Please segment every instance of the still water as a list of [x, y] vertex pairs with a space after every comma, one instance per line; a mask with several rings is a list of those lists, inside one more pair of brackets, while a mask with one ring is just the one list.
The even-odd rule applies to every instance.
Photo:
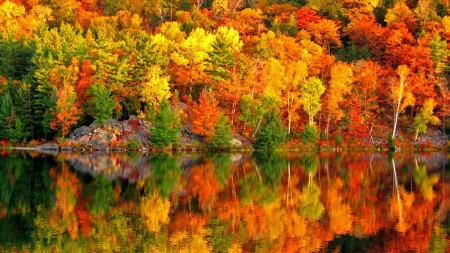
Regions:
[[44, 155], [39, 153], [9, 153], [4, 151], [0, 157], [0, 252], [446, 252], [450, 251], [450, 172], [449, 155], [441, 153], [412, 154], [354, 153], [313, 154], [290, 153], [250, 154], [109, 154], [105, 153]]

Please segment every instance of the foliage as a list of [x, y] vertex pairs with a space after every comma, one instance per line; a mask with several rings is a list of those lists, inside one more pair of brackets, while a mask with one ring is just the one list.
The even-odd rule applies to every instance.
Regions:
[[214, 148], [228, 148], [231, 146], [232, 136], [232, 131], [231, 126], [227, 117], [223, 115], [220, 115], [217, 121], [215, 126], [215, 130], [208, 145]]
[[198, 103], [191, 107], [188, 113], [190, 119], [191, 125], [191, 131], [207, 139], [209, 139], [213, 133], [216, 122], [220, 115], [220, 112], [218, 107], [218, 103], [215, 98], [211, 91], [203, 90], [200, 95]]
[[[34, 139], [51, 138], [56, 134], [66, 136], [74, 126], [87, 125], [93, 121], [101, 124], [113, 116], [121, 120], [152, 107], [156, 108], [173, 94], [179, 94], [181, 108], [186, 111], [189, 122], [180, 119], [192, 132], [203, 137], [203, 141], [211, 141], [220, 114], [227, 115], [232, 129], [255, 141], [265, 128], [276, 129], [263, 116], [270, 111], [278, 111], [284, 125], [290, 134], [318, 120], [326, 138], [337, 132], [346, 132], [357, 138], [366, 137], [380, 126], [392, 122], [392, 136], [395, 140], [397, 125], [407, 130], [411, 121], [398, 121], [400, 115], [410, 108], [413, 114], [431, 98], [437, 103], [432, 114], [440, 118], [448, 118], [449, 78], [448, 43], [450, 39], [450, 18], [446, 11], [450, 6], [446, 1], [397, 1], [359, 0], [355, 2], [314, 0], [306, 1], [280, 0], [275, 1], [233, 0], [163, 0], [147, 1], [127, 0], [77, 1], [45, 0], [40, 3], [36, 1], [5, 1], [0, 6], [0, 138], [8, 138], [5, 123], [14, 107], [23, 134]], [[417, 133], [425, 131], [426, 121], [420, 113], [414, 125]], [[8, 124], [14, 128], [16, 120], [11, 117]]]
[[255, 147], [259, 150], [272, 150], [277, 148], [280, 144], [286, 140], [287, 132], [281, 121], [281, 116], [276, 112], [270, 112], [265, 115], [265, 119], [266, 123], [263, 127], [261, 131], [258, 135], [257, 142], [256, 140]]
[[433, 111], [436, 104], [433, 99], [428, 99], [423, 105], [421, 109], [419, 114], [414, 118], [414, 127], [416, 131], [416, 141], [417, 139], [417, 135], [422, 133], [426, 133], [427, 128], [427, 124], [430, 123], [434, 125], [437, 125], [440, 121], [438, 117], [433, 115]]
[[317, 137], [318, 133], [316, 126], [312, 125], [307, 125], [303, 131], [302, 130], [301, 137], [304, 144], [309, 143], [316, 143], [317, 141]]
[[94, 118], [94, 122], [100, 124], [104, 124], [107, 120], [112, 118], [113, 112], [117, 105], [117, 103], [112, 95], [110, 90], [101, 84], [98, 83], [91, 86], [88, 90], [87, 94], [92, 95], [92, 99], [88, 103], [88, 108], [86, 109]]
[[174, 110], [170, 108], [170, 105], [168, 101], [161, 102], [159, 110], [154, 118], [152, 127], [151, 132], [152, 132], [151, 141], [153, 145], [160, 148], [164, 148], [169, 146], [178, 140], [178, 137], [181, 127], [180, 121], [178, 116]]

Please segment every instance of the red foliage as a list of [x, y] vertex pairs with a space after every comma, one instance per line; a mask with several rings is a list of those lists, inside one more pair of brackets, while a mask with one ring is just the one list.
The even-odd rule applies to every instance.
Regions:
[[76, 107], [81, 108], [82, 105], [91, 98], [91, 96], [87, 94], [88, 89], [91, 87], [94, 82], [94, 80], [92, 77], [95, 73], [91, 66], [91, 61], [89, 60], [85, 60], [82, 64], [80, 75], [80, 77], [75, 87], [75, 91], [77, 94], [76, 102], [75, 103]]
[[363, 121], [361, 115], [362, 112], [361, 107], [358, 100], [354, 100], [352, 104], [351, 103], [351, 108], [349, 113], [350, 123], [348, 129], [348, 134], [351, 135], [358, 137], [367, 137], [369, 134], [363, 123]]
[[4, 147], [8, 146], [10, 143], [8, 140], [0, 140], [0, 145]]
[[301, 8], [296, 11], [297, 19], [297, 27], [302, 29], [306, 29], [310, 23], [317, 23], [324, 18], [318, 15], [317, 15], [316, 11], [313, 10], [307, 7], [302, 7], [304, 8]]

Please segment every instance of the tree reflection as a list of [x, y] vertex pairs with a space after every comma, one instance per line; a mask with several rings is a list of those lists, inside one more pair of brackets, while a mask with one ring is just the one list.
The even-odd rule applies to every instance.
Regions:
[[238, 252], [428, 252], [446, 252], [448, 245], [448, 213], [450, 202], [445, 194], [450, 188], [447, 171], [442, 171], [442, 177], [436, 177], [436, 157], [398, 153], [396, 158], [383, 154], [341, 153], [337, 159], [335, 154], [265, 154], [252, 156], [235, 154], [191, 155], [176, 156], [169, 154], [136, 155], [118, 154], [102, 155], [98, 165], [104, 164], [104, 172], [84, 173], [69, 166], [86, 162], [86, 156], [65, 154], [62, 160], [50, 163], [38, 155], [32, 161], [28, 156], [14, 155], [7, 159], [0, 156], [0, 186], [0, 252]]
[[167, 199], [171, 193], [175, 191], [180, 181], [180, 177], [182, 172], [178, 166], [175, 158], [166, 153], [159, 153], [152, 156], [150, 160], [151, 168], [151, 178], [147, 180], [147, 184], [149, 189], [157, 188], [159, 192], [159, 196], [163, 199]]
[[433, 189], [434, 185], [438, 183], [439, 182], [439, 178], [438, 174], [432, 174], [428, 176], [427, 170], [426, 166], [422, 164], [422, 165], [418, 163], [417, 156], [415, 159], [415, 169], [413, 173], [414, 180], [415, 184], [419, 186], [420, 191], [425, 200], [429, 202], [430, 201], [434, 198], [435, 194], [434, 195]]

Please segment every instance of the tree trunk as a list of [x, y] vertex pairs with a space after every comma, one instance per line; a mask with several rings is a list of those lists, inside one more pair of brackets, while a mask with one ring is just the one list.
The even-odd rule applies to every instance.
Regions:
[[328, 115], [326, 128], [325, 132], [327, 141], [329, 138], [329, 128], [331, 119], [331, 115], [329, 113]]
[[393, 140], [395, 137], [395, 136], [397, 125], [399, 114], [399, 109], [397, 109], [394, 116], [394, 123], [393, 130], [391, 138], [392, 137]]

